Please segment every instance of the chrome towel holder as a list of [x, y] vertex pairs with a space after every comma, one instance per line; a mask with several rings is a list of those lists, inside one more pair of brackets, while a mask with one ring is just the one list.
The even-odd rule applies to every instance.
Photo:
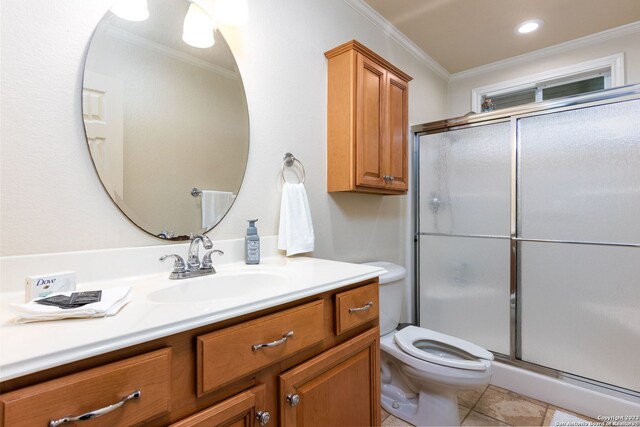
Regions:
[[292, 167], [297, 160], [301, 168], [302, 172], [302, 177], [300, 183], [304, 184], [306, 175], [304, 166], [300, 160], [295, 157], [292, 153], [287, 152], [284, 157], [282, 166], [281, 170], [281, 174], [283, 181], [287, 182], [284, 175], [285, 167]]
[[200, 196], [202, 193], [202, 191], [197, 188], [194, 187], [191, 191], [190, 193], [194, 198]]

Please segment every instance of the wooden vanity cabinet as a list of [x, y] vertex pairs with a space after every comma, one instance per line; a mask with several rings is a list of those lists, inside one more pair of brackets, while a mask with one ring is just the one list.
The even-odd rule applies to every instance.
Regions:
[[[335, 426], [380, 425], [379, 382], [378, 280], [368, 280], [271, 308], [32, 374], [0, 383], [0, 427], [46, 425], [52, 419], [81, 414], [115, 403], [139, 388], [142, 396], [128, 401], [108, 415], [86, 421], [60, 425], [113, 426], [142, 425], [146, 426], [209, 427], [303, 426]], [[300, 396], [299, 405], [292, 407], [287, 397], [290, 393]], [[365, 308], [354, 312], [349, 321], [344, 320], [350, 308]], [[337, 325], [341, 317], [346, 329], [338, 331]], [[254, 345], [274, 344], [255, 349]]]
[[406, 194], [408, 187], [408, 83], [412, 78], [354, 39], [325, 53], [328, 60], [328, 75], [327, 184], [329, 192], [359, 192], [383, 194]]

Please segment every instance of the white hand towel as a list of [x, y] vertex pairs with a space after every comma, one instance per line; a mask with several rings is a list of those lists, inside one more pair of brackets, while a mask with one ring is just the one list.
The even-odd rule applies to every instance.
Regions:
[[203, 190], [201, 194], [202, 198], [201, 202], [202, 218], [202, 229], [208, 229], [216, 225], [226, 213], [237, 196], [230, 192], [218, 191], [210, 190]]
[[[28, 303], [11, 305], [11, 308], [17, 315], [16, 323], [24, 323], [41, 321], [56, 320], [68, 318], [88, 318], [113, 316], [124, 306], [131, 301], [131, 287], [116, 287], [102, 290], [101, 301], [93, 303], [87, 304], [81, 307], [69, 309], [63, 309], [58, 307], [39, 304], [32, 301]], [[62, 295], [68, 296], [74, 291], [51, 294], [47, 296]]]
[[287, 256], [314, 251], [314, 232], [306, 190], [302, 183], [289, 183], [285, 182], [283, 186], [282, 195], [279, 227], [278, 248], [286, 251]]

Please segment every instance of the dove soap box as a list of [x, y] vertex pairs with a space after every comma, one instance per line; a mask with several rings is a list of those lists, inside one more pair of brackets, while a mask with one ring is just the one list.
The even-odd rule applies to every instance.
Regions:
[[64, 272], [60, 272], [34, 276], [27, 276], [25, 280], [25, 295], [26, 303], [36, 298], [46, 297], [50, 294], [60, 292], [74, 291], [76, 288], [76, 279], [77, 273], [74, 271], [68, 271]]

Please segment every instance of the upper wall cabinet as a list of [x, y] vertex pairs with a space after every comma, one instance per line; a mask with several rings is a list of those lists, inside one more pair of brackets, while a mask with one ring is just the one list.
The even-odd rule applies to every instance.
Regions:
[[358, 42], [353, 40], [324, 53], [328, 60], [328, 170], [327, 183], [329, 192], [361, 192], [383, 194], [405, 194], [408, 188], [408, 83], [412, 78]]

